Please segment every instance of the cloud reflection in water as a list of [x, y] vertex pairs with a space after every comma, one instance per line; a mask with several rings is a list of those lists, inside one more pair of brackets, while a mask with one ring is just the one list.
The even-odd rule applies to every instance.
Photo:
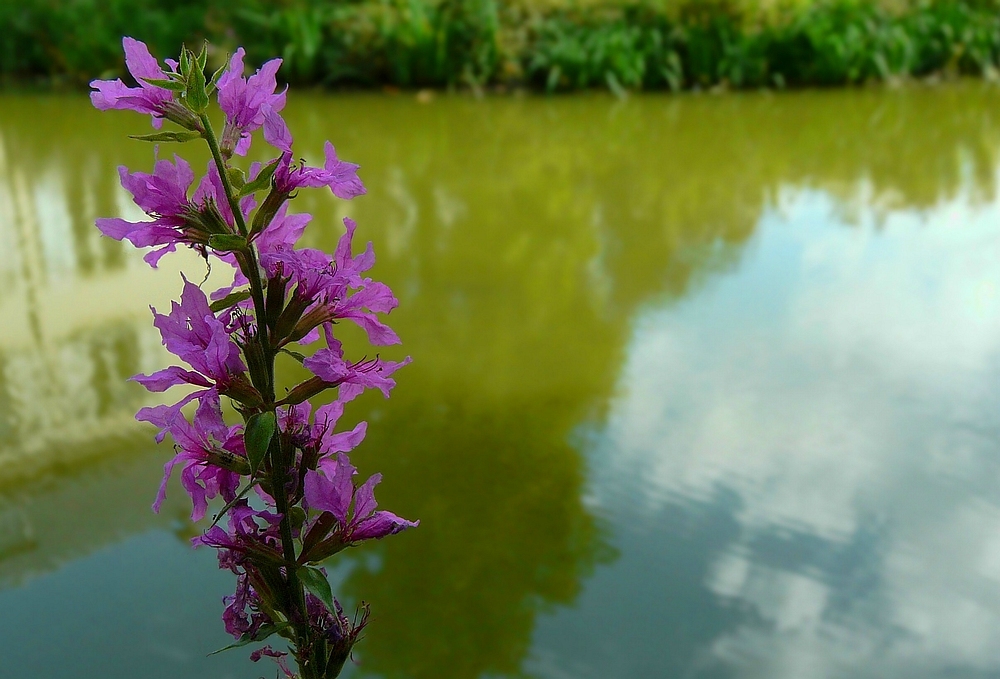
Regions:
[[[536, 635], [533, 665], [545, 675], [590, 677], [719, 676], [770, 678], [996, 676], [1000, 669], [1000, 437], [995, 413], [1000, 400], [1000, 210], [996, 204], [974, 205], [964, 195], [921, 211], [874, 208], [862, 185], [848, 224], [838, 203], [822, 191], [784, 187], [775, 207], [766, 211], [740, 266], [681, 302], [649, 306], [639, 314], [607, 421], [582, 434], [592, 470], [592, 504], [611, 519], [623, 559], [588, 582], [578, 610], [543, 619]], [[625, 626], [610, 643], [607, 626]]]

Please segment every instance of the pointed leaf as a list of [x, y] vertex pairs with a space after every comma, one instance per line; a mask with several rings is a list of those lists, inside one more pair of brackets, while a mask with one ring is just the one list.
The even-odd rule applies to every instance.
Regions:
[[245, 446], [252, 473], [256, 473], [267, 452], [271, 440], [276, 430], [276, 419], [274, 411], [267, 411], [250, 417], [245, 426], [244, 437]]
[[207, 40], [203, 45], [202, 49], [196, 60], [197, 65], [204, 73], [207, 63], [207, 55], [208, 57], [207, 46]]
[[170, 79], [156, 79], [142, 78], [142, 80], [149, 84], [160, 88], [182, 93], [186, 87], [185, 83]]
[[233, 187], [239, 190], [245, 185], [246, 181], [245, 174], [240, 168], [230, 167], [226, 171], [228, 177]]
[[214, 302], [210, 305], [210, 309], [214, 312], [217, 313], [230, 307], [251, 297], [251, 292], [248, 290], [242, 290], [231, 293], [220, 300]]
[[190, 108], [194, 113], [199, 114], [204, 113], [209, 103], [208, 95], [206, 89], [206, 81], [204, 72], [196, 59], [187, 81], [186, 100]]
[[244, 185], [239, 193], [241, 197], [270, 187], [273, 175], [280, 161], [280, 158], [273, 160], [265, 166], [254, 180]]
[[331, 612], [335, 612], [333, 601], [332, 591], [326, 577], [319, 569], [311, 567], [302, 567], [297, 572], [300, 580], [305, 588], [324, 603]]
[[209, 87], [215, 87], [222, 75], [228, 67], [229, 61], [228, 55], [227, 58], [223, 64], [223, 65], [218, 68], [212, 76], [209, 82]]
[[179, 63], [180, 73], [186, 78], [190, 75], [191, 61], [191, 52], [187, 48], [182, 46], [182, 49], [179, 58]]
[[194, 131], [168, 131], [145, 135], [128, 135], [133, 139], [150, 142], [187, 142], [201, 137], [201, 133]]
[[242, 236], [234, 234], [215, 234], [210, 237], [208, 245], [212, 248], [219, 251], [229, 251], [242, 250], [247, 247], [247, 240]]
[[275, 624], [267, 624], [262, 626], [255, 635], [244, 634], [238, 641], [225, 647], [208, 654], [210, 656], [218, 654], [224, 651], [244, 646], [251, 643], [262, 641], [276, 633], [279, 633], [291, 625], [287, 622]]
[[279, 352], [286, 354], [290, 356], [294, 359], [301, 364], [305, 361], [306, 356], [299, 352], [292, 351], [285, 348], [280, 348]]

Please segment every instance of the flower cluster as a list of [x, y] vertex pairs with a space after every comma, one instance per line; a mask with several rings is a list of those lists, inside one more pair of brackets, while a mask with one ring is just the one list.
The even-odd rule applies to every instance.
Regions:
[[[150, 219], [133, 223], [116, 217], [96, 220], [102, 234], [151, 250], [143, 257], [151, 267], [181, 244], [234, 267], [233, 283], [210, 294], [185, 279], [181, 295], [167, 313], [152, 312], [165, 347], [185, 364], [132, 378], [154, 393], [183, 385], [187, 394], [174, 403], [144, 408], [135, 417], [158, 427], [157, 442], [170, 435], [177, 454], [168, 462], [153, 508], [158, 510], [165, 497], [167, 480], [175, 469], [192, 501], [192, 521], [203, 519], [213, 498], [225, 503], [211, 527], [192, 542], [217, 549], [220, 567], [236, 575], [236, 591], [225, 599], [224, 625], [240, 646], [278, 635], [288, 641], [288, 652], [263, 645], [250, 658], [273, 657], [287, 677], [329, 679], [339, 674], [369, 616], [366, 605], [352, 621], [332, 594], [325, 572], [318, 564], [345, 548], [418, 525], [377, 507], [374, 494], [380, 473], [359, 484], [348, 454], [364, 439], [367, 424], [336, 430], [345, 405], [369, 387], [388, 397], [395, 384], [393, 373], [407, 363], [376, 359], [349, 360], [334, 332], [335, 323], [348, 320], [363, 329], [373, 345], [392, 345], [401, 341], [381, 318], [398, 304], [389, 287], [366, 276], [375, 261], [371, 246], [354, 254], [355, 223], [348, 218], [334, 254], [295, 246], [312, 217], [288, 211], [298, 189], [328, 187], [335, 196], [347, 200], [366, 193], [355, 165], [339, 159], [332, 143], [326, 142], [323, 168], [292, 162], [293, 138], [281, 114], [287, 98], [275, 81], [281, 59], [266, 62], [256, 73], [244, 78], [244, 51], [240, 48], [213, 77], [205, 77], [207, 54], [188, 51], [161, 66], [141, 41], [124, 38], [125, 63], [138, 85], [130, 88], [121, 81], [93, 81], [92, 103], [99, 109], [127, 109], [150, 115], [158, 131], [166, 120], [180, 127], [138, 138], [153, 142], [206, 141], [213, 156], [197, 185], [194, 169], [181, 157], [156, 160], [151, 174], [119, 167], [120, 182]], [[297, 358], [312, 376], [277, 396], [274, 358], [283, 352]], [[274, 160], [240, 169], [233, 158], [247, 155], [257, 130], [275, 151]], [[216, 135], [207, 112], [213, 95], [226, 119], [221, 136]], [[222, 398], [229, 400], [243, 422], [226, 424]], [[333, 389], [336, 399], [313, 410], [310, 399]], [[309, 357], [298, 351], [323, 339]], [[299, 668], [297, 676], [288, 665], [289, 653]]]

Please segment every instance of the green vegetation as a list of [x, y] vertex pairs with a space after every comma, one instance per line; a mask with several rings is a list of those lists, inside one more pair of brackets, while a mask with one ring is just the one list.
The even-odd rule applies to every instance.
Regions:
[[613, 90], [736, 87], [830, 86], [902, 78], [968, 74], [993, 77], [1000, 62], [1000, 0], [909, 0], [892, 4], [859, 0], [817, 0], [762, 5], [738, 0], [692, 0], [662, 3], [635, 0], [558, 4], [495, 0], [249, 0], [240, 4], [218, 0], [25, 0], [0, 7], [4, 39], [0, 45], [0, 78], [5, 83], [41, 82], [79, 86], [94, 77], [122, 73], [120, 35], [128, 34], [150, 43], [154, 53], [167, 54], [177, 42], [208, 40], [227, 49], [243, 44], [256, 64], [275, 52], [287, 59], [282, 75], [291, 82], [335, 86], [526, 86], [554, 91], [606, 86]]

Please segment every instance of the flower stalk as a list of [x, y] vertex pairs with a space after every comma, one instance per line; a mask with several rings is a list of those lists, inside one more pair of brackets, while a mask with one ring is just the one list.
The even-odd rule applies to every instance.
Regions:
[[[202, 520], [213, 497], [226, 502], [213, 524], [192, 543], [218, 549], [219, 564], [237, 577], [236, 593], [225, 598], [224, 624], [240, 646], [279, 636], [287, 640], [287, 651], [264, 645], [251, 653], [252, 661], [271, 656], [288, 679], [331, 679], [339, 674], [369, 617], [366, 604], [352, 622], [333, 595], [321, 562], [348, 547], [419, 525], [376, 507], [373, 491], [380, 473], [357, 486], [349, 454], [363, 439], [368, 426], [363, 421], [349, 431], [335, 431], [346, 404], [369, 387], [388, 395], [395, 384], [392, 373], [410, 361], [347, 360], [333, 323], [348, 319], [363, 328], [374, 345], [396, 344], [400, 338], [379, 318], [398, 304], [388, 287], [363, 275], [375, 263], [371, 247], [359, 255], [351, 254], [355, 224], [350, 219], [333, 255], [295, 245], [312, 216], [290, 213], [288, 205], [300, 188], [326, 187], [345, 200], [365, 193], [355, 165], [341, 161], [328, 141], [324, 168], [290, 165], [292, 137], [281, 115], [286, 93], [277, 91], [278, 58], [245, 79], [242, 48], [210, 79], [205, 78], [206, 50], [197, 55], [186, 49], [164, 70], [140, 41], [124, 38], [125, 60], [139, 87], [130, 88], [118, 81], [94, 81], [92, 101], [100, 109], [129, 109], [151, 115], [158, 129], [166, 119], [185, 129], [140, 137], [144, 141], [185, 143], [200, 138], [206, 142], [213, 157], [193, 192], [194, 172], [182, 158], [157, 161], [152, 175], [119, 168], [122, 184], [153, 221], [128, 222], [119, 218], [100, 218], [96, 225], [105, 235], [153, 250], [143, 258], [152, 266], [180, 244], [233, 266], [233, 283], [209, 295], [185, 279], [182, 295], [167, 314], [153, 313], [165, 347], [187, 364], [132, 378], [155, 393], [180, 385], [196, 388], [176, 403], [141, 409], [136, 418], [158, 426], [157, 442], [170, 435], [178, 452], [168, 463], [153, 509], [158, 510], [165, 496], [167, 480], [176, 467], [192, 502], [192, 521]], [[275, 358], [280, 351], [296, 357], [313, 376], [275, 399]], [[238, 167], [257, 130], [278, 154], [270, 163]], [[221, 144], [208, 115], [211, 93], [227, 118]], [[223, 417], [222, 398], [229, 398], [243, 422], [230, 425]], [[335, 399], [314, 409], [310, 399], [335, 390]], [[300, 353], [322, 337], [326, 341], [309, 356]]]

